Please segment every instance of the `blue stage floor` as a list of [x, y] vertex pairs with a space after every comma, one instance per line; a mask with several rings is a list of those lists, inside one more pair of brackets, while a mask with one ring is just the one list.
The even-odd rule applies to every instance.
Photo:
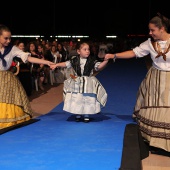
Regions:
[[146, 73], [146, 68], [144, 60], [121, 60], [113, 64], [111, 64], [96, 76], [105, 88], [108, 94], [108, 100], [105, 108], [103, 108], [101, 113], [91, 116], [92, 121], [88, 123], [74, 121], [74, 115], [67, 113], [62, 110], [63, 106], [63, 102], [49, 113], [43, 116], [39, 117], [40, 121], [8, 132], [0, 135], [0, 169], [3, 170], [117, 170], [120, 168], [123, 144], [123, 140], [125, 127], [128, 123], [134, 123], [132, 119], [132, 113], [135, 102], [137, 90], [139, 85]]

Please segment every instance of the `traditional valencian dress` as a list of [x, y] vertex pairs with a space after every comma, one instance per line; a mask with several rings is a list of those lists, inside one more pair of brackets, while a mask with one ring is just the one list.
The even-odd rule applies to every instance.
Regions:
[[12, 72], [7, 70], [10, 68], [10, 67], [14, 57], [16, 56], [20, 58], [25, 62], [27, 61], [27, 57], [31, 54], [27, 53], [26, 53], [14, 46], [10, 45], [9, 46], [5, 48], [4, 53], [0, 53], [0, 83], [1, 81], [0, 90], [0, 130], [4, 128], [10, 127], [29, 120], [31, 119], [33, 113], [28, 98], [24, 89], [20, 82]]
[[97, 70], [99, 65], [100, 65], [100, 62], [97, 62], [94, 57], [89, 56], [88, 58], [81, 58], [78, 56], [74, 56], [68, 61], [66, 61], [66, 65], [68, 69], [69, 68], [72, 67], [75, 73], [75, 76], [71, 75], [68, 79], [64, 81], [64, 90], [63, 94], [64, 98], [64, 105], [63, 110], [75, 114], [83, 115], [86, 114], [95, 114], [100, 112], [102, 107], [104, 107], [106, 103], [107, 99], [107, 94], [104, 88], [95, 76], [93, 76], [93, 69]]
[[133, 49], [137, 57], [143, 57], [149, 54], [153, 62], [151, 67], [148, 72], [144, 80], [142, 81], [137, 94], [136, 106], [135, 104], [133, 116], [136, 117], [138, 123], [143, 137], [149, 144], [151, 146], [163, 149], [170, 152], [170, 50], [170, 39], [167, 41], [162, 41], [152, 42], [150, 38], [144, 42], [140, 44], [140, 46]]

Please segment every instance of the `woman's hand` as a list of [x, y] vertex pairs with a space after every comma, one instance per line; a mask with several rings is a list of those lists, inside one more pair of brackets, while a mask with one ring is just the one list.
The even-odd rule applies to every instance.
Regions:
[[54, 63], [50, 65], [50, 67], [53, 71], [57, 66], [57, 64]]
[[50, 61], [48, 61], [47, 64], [48, 66], [55, 65], [55, 63]]
[[106, 54], [105, 56], [105, 60], [113, 59], [115, 55], [113, 54]]

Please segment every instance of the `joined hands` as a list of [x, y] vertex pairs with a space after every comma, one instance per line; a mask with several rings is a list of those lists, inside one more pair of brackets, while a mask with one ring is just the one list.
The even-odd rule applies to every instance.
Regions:
[[53, 63], [49, 65], [52, 70], [54, 70], [57, 66], [57, 64], [55, 63]]
[[114, 58], [114, 54], [106, 54], [104, 58], [104, 60], [114, 59], [112, 58]]

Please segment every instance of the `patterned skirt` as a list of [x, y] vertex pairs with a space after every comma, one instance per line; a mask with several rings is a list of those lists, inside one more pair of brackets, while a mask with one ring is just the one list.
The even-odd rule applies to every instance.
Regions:
[[147, 74], [145, 78], [142, 82], [139, 88], [137, 95], [137, 99], [136, 104], [134, 110], [133, 116], [136, 117], [138, 123], [143, 137], [144, 137], [149, 144], [151, 146], [152, 146], [163, 149], [169, 152], [170, 152], [170, 72], [157, 70], [156, 68], [152, 67], [151, 67]]
[[84, 77], [77, 77], [76, 79], [70, 78], [64, 81], [64, 106], [63, 110], [75, 114], [95, 114], [100, 112], [102, 107], [104, 107], [106, 103], [107, 99], [107, 94], [104, 88], [101, 84], [96, 77], [92, 76], [93, 77], [82, 76]]
[[1, 84], [0, 89], [0, 129], [1, 129], [21, 123], [31, 119], [33, 113], [31, 107], [29, 100], [23, 87], [21, 83], [18, 79], [12, 72], [8, 71], [0, 71], [0, 80]]

